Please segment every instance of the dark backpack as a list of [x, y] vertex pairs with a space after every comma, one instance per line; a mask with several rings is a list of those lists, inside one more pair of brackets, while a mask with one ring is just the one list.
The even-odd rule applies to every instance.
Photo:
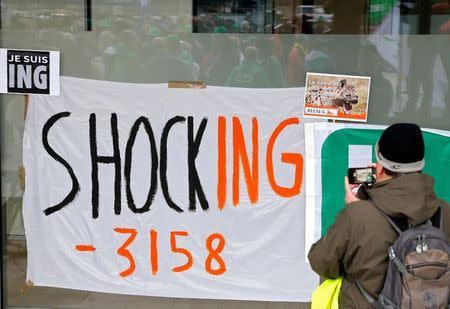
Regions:
[[382, 291], [377, 300], [373, 299], [362, 287], [357, 281], [357, 284], [362, 294], [373, 307], [379, 309], [411, 309], [415, 308], [426, 309], [450, 309], [450, 242], [441, 229], [442, 221], [440, 207], [432, 218], [423, 224], [412, 227], [401, 228], [401, 222], [384, 214], [383, 215], [399, 235], [388, 251], [389, 263]]

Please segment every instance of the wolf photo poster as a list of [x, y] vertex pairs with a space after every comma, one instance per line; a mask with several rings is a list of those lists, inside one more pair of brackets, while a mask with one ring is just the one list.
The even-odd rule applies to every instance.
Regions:
[[24, 163], [27, 175], [23, 209], [28, 250], [27, 278], [37, 285], [124, 294], [193, 298], [262, 300], [267, 301], [308, 301], [319, 280], [305, 259], [304, 127], [297, 98], [303, 96], [303, 89], [250, 89], [209, 87], [205, 89], [170, 89], [164, 85], [126, 84], [62, 77], [61, 97], [31, 96], [24, 135]]
[[307, 73], [304, 101], [304, 107], [303, 111], [304, 117], [321, 118], [327, 119], [363, 122], [367, 122], [367, 115], [370, 91], [371, 77], [328, 74]]

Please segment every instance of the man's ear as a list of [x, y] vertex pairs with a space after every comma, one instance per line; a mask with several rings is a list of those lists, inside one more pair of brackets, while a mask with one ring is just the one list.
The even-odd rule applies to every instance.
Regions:
[[377, 181], [382, 181], [387, 180], [392, 178], [393, 177], [386, 173], [387, 170], [380, 164], [378, 162], [376, 169], [377, 169], [376, 171]]
[[379, 178], [381, 177], [379, 176], [384, 176], [385, 174], [385, 168], [379, 163], [377, 163], [376, 166], [376, 174], [378, 177]]

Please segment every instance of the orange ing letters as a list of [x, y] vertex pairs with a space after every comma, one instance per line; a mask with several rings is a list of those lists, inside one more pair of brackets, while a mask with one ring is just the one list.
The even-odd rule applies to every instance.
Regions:
[[282, 162], [294, 165], [295, 167], [295, 178], [293, 186], [290, 188], [283, 187], [278, 185], [275, 180], [273, 162], [273, 150], [275, 142], [280, 133], [289, 125], [299, 125], [299, 118], [289, 118], [280, 123], [277, 127], [273, 132], [270, 138], [267, 146], [266, 165], [267, 173], [270, 184], [274, 192], [283, 197], [291, 197], [296, 195], [300, 193], [302, 181], [303, 169], [303, 158], [301, 154], [295, 153], [282, 153], [281, 160]]
[[255, 116], [252, 120], [252, 167], [250, 173], [250, 166], [246, 148], [242, 126], [238, 117], [233, 117], [233, 205], [239, 205], [239, 184], [240, 168], [239, 159], [241, 159], [243, 171], [244, 174], [250, 200], [252, 204], [256, 203], [258, 200], [258, 195], [259, 191], [258, 188], [259, 184], [258, 165], [258, 122]]
[[[241, 122], [238, 117], [233, 117], [232, 123], [233, 135], [233, 150], [232, 148], [233, 160], [232, 195], [233, 205], [238, 206], [240, 198], [239, 188], [240, 172], [241, 164], [250, 201], [253, 204], [257, 203], [259, 196], [259, 148], [258, 121], [256, 117], [252, 117], [251, 154], [251, 167]], [[266, 169], [269, 183], [272, 189], [277, 195], [287, 198], [292, 197], [299, 194], [301, 190], [303, 171], [303, 158], [301, 154], [297, 153], [282, 153], [281, 157], [281, 161], [285, 163], [294, 165], [295, 169], [295, 176], [293, 185], [290, 187], [284, 187], [277, 184], [275, 177], [273, 159], [273, 151], [276, 140], [285, 128], [291, 125], [299, 125], [300, 121], [298, 117], [294, 117], [285, 120], [280, 123], [271, 134], [267, 147], [266, 158]], [[221, 211], [224, 208], [227, 194], [227, 176], [226, 165], [227, 161], [226, 154], [226, 118], [221, 115], [218, 119], [218, 168], [217, 191], [218, 207]]]

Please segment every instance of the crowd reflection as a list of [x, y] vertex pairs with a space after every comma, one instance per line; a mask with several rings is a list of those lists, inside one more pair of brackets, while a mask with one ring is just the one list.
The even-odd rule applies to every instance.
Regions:
[[[400, 36], [393, 34], [375, 33], [371, 35], [357, 34], [363, 32], [361, 12], [351, 26], [353, 35], [341, 35], [351, 30], [339, 28], [338, 19], [345, 18], [345, 12], [333, 10], [332, 2], [328, 0], [328, 6], [323, 6], [323, 14], [332, 14], [332, 18], [322, 26], [321, 31], [329, 34], [306, 34], [302, 33], [283, 35], [282, 15], [275, 27], [279, 33], [263, 34], [252, 33], [259, 29], [253, 15], [247, 13], [240, 22], [223, 18], [215, 14], [183, 17], [165, 16], [131, 16], [109, 14], [99, 15], [93, 22], [93, 32], [85, 32], [81, 16], [69, 11], [48, 12], [37, 17], [26, 13], [12, 14], [4, 21], [5, 29], [30, 35], [27, 47], [60, 50], [62, 55], [62, 75], [73, 76], [113, 81], [147, 83], [165, 83], [170, 80], [201, 80], [210, 85], [240, 87], [304, 87], [306, 72], [372, 76], [372, 87], [371, 98], [378, 107], [369, 109], [369, 117], [420, 122], [421, 118], [445, 120], [450, 114], [448, 103], [450, 62], [447, 56], [450, 49], [450, 44], [445, 35], [440, 39], [433, 36]], [[448, 6], [438, 3], [432, 8], [442, 14], [435, 26], [437, 34], [449, 34]], [[301, 21], [294, 22], [290, 20], [291, 31], [300, 27]], [[400, 20], [401, 27], [412, 26], [414, 22]], [[395, 10], [387, 18], [396, 19]], [[364, 0], [359, 1], [355, 6], [364, 6]], [[17, 39], [18, 35], [10, 35], [11, 40]]]

